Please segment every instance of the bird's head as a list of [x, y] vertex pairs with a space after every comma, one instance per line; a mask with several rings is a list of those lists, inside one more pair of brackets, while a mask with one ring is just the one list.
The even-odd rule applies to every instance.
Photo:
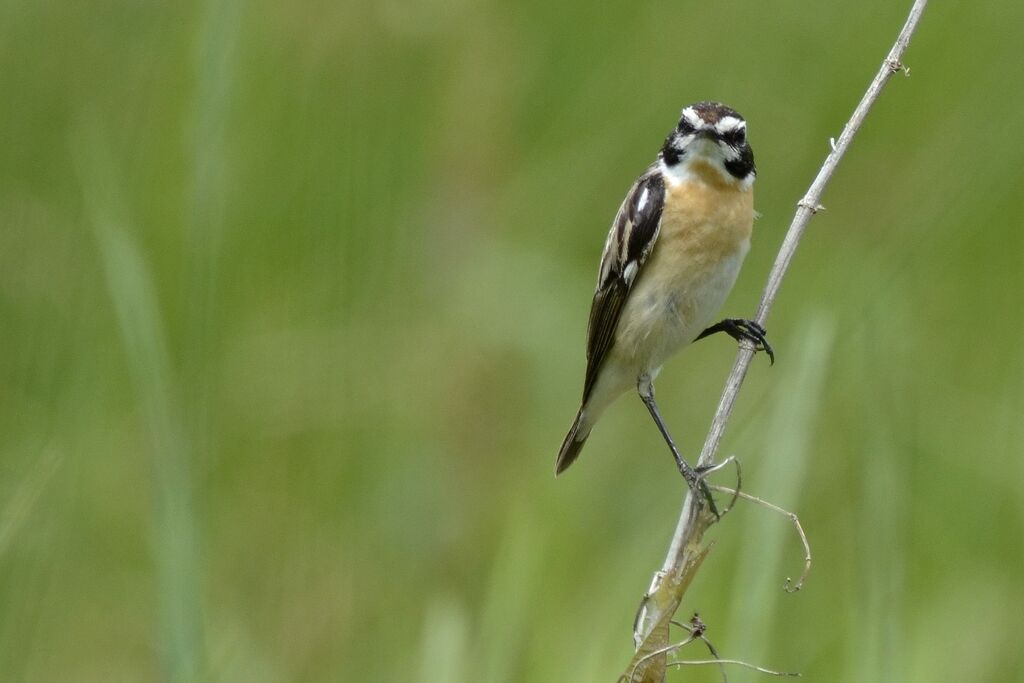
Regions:
[[725, 180], [740, 183], [747, 186], [753, 183], [756, 173], [753, 153], [747, 138], [747, 123], [740, 114], [728, 106], [714, 102], [700, 102], [685, 107], [682, 111], [678, 124], [666, 139], [659, 156], [668, 173], [681, 177], [692, 171], [693, 162], [703, 162], [719, 171]]

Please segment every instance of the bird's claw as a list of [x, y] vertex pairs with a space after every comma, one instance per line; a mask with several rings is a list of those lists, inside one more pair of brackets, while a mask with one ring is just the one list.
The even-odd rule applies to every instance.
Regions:
[[737, 341], [746, 340], [754, 344], [754, 351], [764, 351], [769, 358], [770, 364], [774, 365], [775, 359], [774, 351], [770, 344], [765, 337], [767, 333], [764, 327], [755, 321], [743, 319], [733, 319], [729, 321], [734, 337]]

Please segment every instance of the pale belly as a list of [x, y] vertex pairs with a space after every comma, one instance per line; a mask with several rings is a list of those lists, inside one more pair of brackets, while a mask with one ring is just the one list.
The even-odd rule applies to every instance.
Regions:
[[[666, 360], [695, 339], [716, 317], [734, 285], [744, 258], [749, 248], [749, 242], [742, 242], [732, 253], [720, 255], [716, 264], [671, 263], [670, 269], [647, 271], [671, 273], [670, 277], [640, 278], [624, 309], [613, 348], [617, 361], [639, 375], [654, 374]], [[674, 261], [679, 259], [668, 256], [661, 260]], [[652, 255], [652, 260], [658, 257], [657, 252]], [[650, 264], [663, 267], [665, 264]]]

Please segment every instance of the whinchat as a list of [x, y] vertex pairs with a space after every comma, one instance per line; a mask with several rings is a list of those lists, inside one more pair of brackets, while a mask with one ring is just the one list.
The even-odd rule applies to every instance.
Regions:
[[717, 332], [725, 332], [737, 340], [748, 339], [775, 361], [763, 328], [751, 321], [731, 318], [709, 326], [731, 290], [750, 245], [753, 220], [754, 155], [747, 138], [747, 123], [737, 111], [717, 102], [700, 102], [683, 108], [678, 124], [666, 139], [655, 160], [633, 184], [613, 221], [604, 248], [588, 324], [586, 354], [587, 362], [581, 406], [558, 454], [555, 470], [558, 475], [574, 462], [599, 417], [616, 398], [635, 386], [670, 449], [679, 469], [694, 490], [699, 487], [709, 496], [696, 471], [685, 462], [666, 427], [655, 402], [653, 383], [665, 361], [686, 345]]

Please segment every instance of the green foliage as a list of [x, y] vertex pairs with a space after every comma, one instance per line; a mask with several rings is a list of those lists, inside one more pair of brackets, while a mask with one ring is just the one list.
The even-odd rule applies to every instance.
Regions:
[[[489, 683], [614, 680], [631, 655], [630, 621], [674, 527], [684, 486], [639, 401], [623, 398], [593, 434], [579, 464], [555, 481], [552, 461], [580, 394], [587, 309], [604, 234], [625, 189], [652, 157], [684, 103], [707, 98], [724, 100], [746, 115], [759, 167], [755, 245], [726, 313], [751, 314], [792, 210], [897, 33], [910, 3], [542, 3], [435, 2], [293, 3], [227, 1], [201, 3], [0, 3], [0, 587], [0, 679], [14, 681], [429, 681]], [[717, 540], [679, 616], [699, 611], [720, 653], [822, 681], [1022, 680], [1024, 370], [1020, 294], [1024, 291], [1021, 106], [1017, 36], [1024, 12], [1016, 3], [932, 3], [906, 57], [913, 76], [892, 81], [836, 176], [797, 256], [768, 325], [779, 363], [756, 360], [722, 450], [742, 458], [746, 491], [798, 512], [810, 537], [816, 565], [800, 594], [782, 594], [783, 579], [800, 571], [801, 549], [786, 519], [743, 503], [712, 535]], [[734, 355], [732, 344], [706, 340], [666, 366], [658, 400], [685, 452], [697, 451]], [[669, 680], [717, 681], [714, 668], [669, 673]], [[730, 681], [760, 681], [758, 673], [735, 670]]]

